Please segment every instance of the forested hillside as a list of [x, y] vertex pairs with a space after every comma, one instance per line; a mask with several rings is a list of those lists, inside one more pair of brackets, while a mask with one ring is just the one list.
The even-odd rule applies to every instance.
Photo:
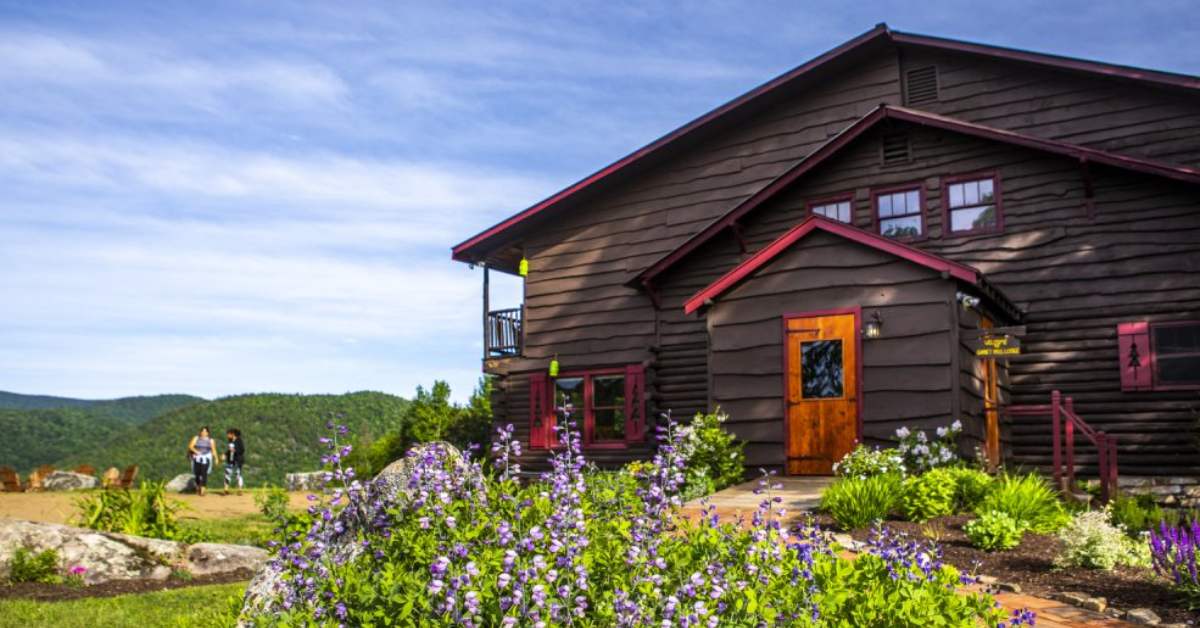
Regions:
[[12, 466], [25, 473], [38, 465], [54, 463], [67, 456], [92, 449], [114, 438], [125, 429], [144, 423], [154, 417], [205, 400], [187, 395], [167, 395], [132, 397], [110, 400], [86, 400], [0, 392], [0, 465]]
[[223, 398], [189, 405], [113, 435], [96, 445], [65, 456], [57, 465], [63, 468], [86, 462], [101, 470], [110, 466], [141, 465], [141, 478], [166, 479], [190, 471], [185, 449], [189, 440], [202, 426], [208, 426], [223, 445], [225, 430], [234, 426], [242, 431], [247, 449], [245, 475], [248, 485], [257, 486], [265, 482], [281, 484], [287, 472], [317, 470], [320, 466], [321, 449], [317, 439], [325, 433], [324, 426], [331, 416], [338, 416], [337, 421], [350, 426], [356, 440], [374, 438], [399, 429], [403, 422], [408, 401], [400, 397], [378, 392], [358, 392], [339, 395], [251, 394]]

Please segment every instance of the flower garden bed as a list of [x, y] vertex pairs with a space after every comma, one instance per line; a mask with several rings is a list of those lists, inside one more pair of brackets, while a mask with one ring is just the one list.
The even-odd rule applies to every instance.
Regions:
[[[1057, 592], [1080, 591], [1094, 597], [1106, 598], [1110, 606], [1126, 611], [1136, 608], [1149, 608], [1159, 615], [1164, 623], [1193, 621], [1197, 619], [1196, 613], [1181, 606], [1178, 598], [1162, 578], [1157, 577], [1150, 568], [1118, 566], [1111, 570], [1079, 568], [1056, 568], [1054, 558], [1062, 551], [1062, 543], [1056, 536], [1027, 532], [1018, 546], [1010, 551], [985, 552], [971, 546], [961, 526], [974, 517], [963, 515], [935, 518], [923, 524], [903, 521], [889, 521], [884, 524], [889, 529], [906, 533], [915, 538], [924, 538], [927, 531], [937, 530], [944, 561], [966, 571], [972, 571], [994, 577], [1001, 582], [1017, 584], [1022, 592], [1040, 597], [1048, 597]], [[866, 542], [870, 533], [870, 527], [851, 531], [853, 539]], [[832, 526], [832, 520], [820, 515], [817, 520], [822, 526]]]
[[0, 599], [28, 599], [38, 601], [53, 602], [86, 598], [97, 598], [206, 585], [223, 584], [248, 581], [254, 574], [247, 568], [236, 572], [181, 578], [174, 575], [164, 580], [135, 579], [127, 580], [118, 580], [85, 586], [31, 582], [0, 584]]

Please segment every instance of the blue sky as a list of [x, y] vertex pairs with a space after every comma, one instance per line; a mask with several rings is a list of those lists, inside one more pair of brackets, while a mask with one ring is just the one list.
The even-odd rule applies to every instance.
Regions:
[[[325, 392], [372, 389], [407, 395], [436, 378], [448, 380], [462, 399], [477, 380], [480, 350], [480, 273], [448, 260], [450, 246], [719, 104], [882, 21], [905, 30], [1194, 74], [1200, 74], [1200, 22], [1193, 2], [1060, 2], [955, 3], [843, 2], [534, 3], [294, 2], [0, 2], [0, 390], [91, 397], [177, 392], [214, 396], [250, 391]], [[496, 306], [517, 305], [520, 286], [509, 280], [496, 290]]]

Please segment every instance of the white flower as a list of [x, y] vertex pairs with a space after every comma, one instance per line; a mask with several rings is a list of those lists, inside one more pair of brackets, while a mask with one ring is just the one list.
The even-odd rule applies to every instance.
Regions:
[[906, 438], [911, 434], [910, 430], [905, 426], [900, 427], [902, 428], [897, 429], [895, 433], [897, 437], [902, 439]]
[[936, 431], [938, 437], [943, 438], [947, 435], [948, 431], [946, 427], [938, 427]]
[[916, 435], [917, 440], [922, 443], [927, 442], [927, 434], [923, 431], [918, 431]]
[[956, 432], [961, 431], [962, 427], [961, 421], [956, 419], [951, 425], [951, 429]]

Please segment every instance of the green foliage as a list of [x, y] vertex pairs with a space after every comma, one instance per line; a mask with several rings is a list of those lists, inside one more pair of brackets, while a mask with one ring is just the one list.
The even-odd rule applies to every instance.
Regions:
[[683, 428], [686, 434], [681, 454], [686, 462], [684, 499], [702, 496], [741, 482], [745, 472], [744, 445], [722, 427], [728, 416], [719, 409], [711, 413], [698, 413], [689, 425]]
[[464, 407], [450, 401], [451, 389], [446, 382], [438, 380], [428, 390], [418, 385], [415, 397], [408, 405], [394, 428], [377, 439], [363, 439], [346, 461], [362, 477], [373, 476], [393, 461], [401, 458], [417, 442], [447, 441], [461, 449], [473, 444], [482, 445], [489, 443], [493, 420], [490, 402], [492, 381], [484, 376]]
[[832, 467], [837, 476], [862, 478], [891, 473], [903, 475], [905, 471], [903, 456], [895, 449], [876, 449], [860, 444], [850, 453], [845, 456]]
[[1025, 529], [1024, 524], [1006, 513], [998, 511], [986, 511], [977, 518], [968, 522], [964, 527], [964, 531], [972, 546], [987, 551], [1002, 551], [1014, 548], [1021, 542]]
[[815, 570], [820, 593], [817, 598], [821, 613], [821, 626], [857, 626], [917, 627], [926, 626], [987, 626], [1004, 625], [1005, 615], [990, 596], [977, 593], [962, 593], [958, 590], [960, 573], [952, 566], [945, 566], [935, 571], [927, 581], [916, 567], [892, 577], [887, 563], [877, 555], [864, 554], [853, 560], [820, 560]]
[[267, 548], [270, 541], [277, 537], [274, 524], [258, 513], [241, 516], [197, 519], [191, 518], [180, 518], [179, 523], [180, 530], [178, 536], [190, 543], [199, 542], [226, 543]]
[[826, 489], [821, 499], [820, 508], [834, 519], [842, 529], [850, 530], [864, 527], [876, 521], [885, 519], [898, 506], [902, 488], [902, 478], [897, 474], [888, 474], [868, 477], [864, 479], [856, 478], [843, 478], [836, 481]]
[[28, 395], [0, 392], [0, 432], [6, 435], [0, 442], [0, 460], [24, 473], [40, 465], [57, 463], [63, 458], [111, 439], [133, 426], [140, 425], [157, 414], [204, 400], [186, 395], [165, 395], [98, 401]]
[[255, 496], [255, 502], [263, 516], [274, 527], [276, 535], [288, 539], [295, 539], [304, 534], [310, 527], [312, 519], [310, 514], [306, 512], [292, 512], [289, 508], [289, 497], [287, 492], [280, 487], [268, 486], [262, 492]]
[[957, 475], [944, 468], [936, 468], [919, 476], [908, 478], [903, 483], [900, 509], [907, 520], [918, 522], [923, 522], [935, 517], [953, 514], [956, 509], [956, 497], [958, 493]]
[[1153, 495], [1146, 494], [1132, 495], [1118, 494], [1109, 505], [1110, 518], [1113, 524], [1123, 528], [1130, 537], [1139, 538], [1145, 532], [1158, 529], [1163, 522], [1174, 528], [1181, 524], [1200, 520], [1200, 510], [1162, 509], [1155, 501]]
[[1057, 531], [1069, 522], [1070, 518], [1056, 492], [1044, 478], [1034, 472], [1023, 476], [1006, 474], [997, 479], [993, 488], [976, 507], [975, 512], [980, 513], [996, 511], [1005, 513], [1032, 531], [1039, 533], [1049, 533]]
[[995, 478], [982, 470], [966, 467], [946, 467], [943, 471], [953, 476], [956, 485], [955, 500], [955, 512], [961, 512], [973, 511], [991, 491], [995, 485]]
[[150, 593], [105, 597], [93, 597], [49, 603], [27, 599], [0, 599], [0, 628], [26, 628], [34, 626], [50, 626], [60, 628], [129, 627], [216, 628], [232, 628], [236, 623], [236, 609], [240, 607], [245, 583], [188, 587]]
[[77, 514], [76, 522], [81, 526], [97, 530], [172, 540], [191, 540], [181, 538], [177, 515], [180, 505], [167, 499], [164, 482], [143, 481], [137, 490], [114, 490], [100, 491], [85, 495], [76, 500]]
[[1130, 539], [1121, 527], [1112, 525], [1108, 513], [1104, 511], [1088, 511], [1077, 515], [1057, 534], [1064, 547], [1055, 561], [1057, 566], [1110, 570], [1117, 565], [1150, 566], [1149, 544]]
[[56, 550], [50, 549], [35, 553], [29, 547], [19, 547], [13, 554], [9, 567], [9, 580], [14, 583], [40, 583], [59, 584], [64, 580], [59, 573], [60, 558]]
[[[138, 426], [124, 430], [98, 445], [94, 441], [61, 461], [60, 466], [88, 463], [99, 469], [140, 464], [140, 477], [156, 480], [190, 472], [190, 463], [186, 456], [186, 444], [201, 426], [208, 425], [221, 446], [224, 442], [224, 431], [231, 427], [240, 428], [247, 446], [244, 474], [248, 485], [264, 483], [283, 484], [285, 473], [311, 470], [321, 453], [317, 439], [330, 415], [340, 415], [339, 422], [349, 425], [359, 434], [376, 436], [399, 429], [409, 402], [399, 397], [379, 392], [358, 392], [339, 395], [257, 394], [240, 395], [198, 403], [174, 410]], [[222, 468], [216, 467], [212, 481], [219, 485]]]

